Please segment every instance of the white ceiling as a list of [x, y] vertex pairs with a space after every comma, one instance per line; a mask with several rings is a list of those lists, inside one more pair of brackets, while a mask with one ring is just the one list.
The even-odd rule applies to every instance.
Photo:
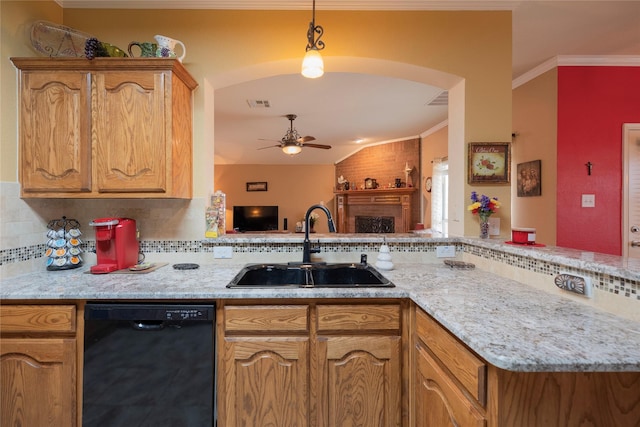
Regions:
[[[298, 74], [282, 75], [217, 89], [215, 93], [215, 162], [233, 164], [332, 164], [365, 145], [416, 136], [447, 119], [446, 108], [426, 105], [443, 90], [434, 87], [405, 80], [345, 73], [326, 72], [322, 78], [313, 80], [305, 79]], [[513, 79], [517, 78], [558, 55], [640, 55], [640, 0], [560, 1], [502, 0], [317, 0], [316, 10], [513, 10]], [[311, 9], [311, 0], [57, 0], [64, 7], [199, 9]], [[300, 135], [313, 135], [316, 139], [313, 143], [333, 145], [331, 150], [306, 148], [297, 156], [286, 156], [278, 148], [258, 149], [276, 143], [286, 132], [290, 122], [283, 116], [290, 113], [299, 115], [294, 124]], [[270, 109], [249, 108], [247, 100], [269, 100]], [[353, 141], [363, 137], [366, 141], [360, 146]], [[316, 15], [316, 23], [322, 25], [321, 18]]]

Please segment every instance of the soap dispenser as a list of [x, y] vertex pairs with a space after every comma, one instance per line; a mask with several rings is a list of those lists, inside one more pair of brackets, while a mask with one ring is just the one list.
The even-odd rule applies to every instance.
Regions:
[[375, 265], [377, 269], [384, 270], [392, 270], [394, 267], [391, 256], [389, 248], [385, 241], [381, 246], [379, 252]]

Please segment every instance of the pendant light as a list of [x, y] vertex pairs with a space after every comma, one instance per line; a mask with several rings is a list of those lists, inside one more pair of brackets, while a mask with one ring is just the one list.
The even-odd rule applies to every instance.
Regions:
[[[307, 33], [308, 42], [306, 48], [306, 53], [302, 63], [302, 67], [301, 72], [304, 77], [311, 78], [316, 78], [321, 77], [324, 73], [324, 67], [322, 58], [319, 52], [320, 50], [324, 49], [325, 45], [323, 41], [320, 40], [323, 34], [323, 28], [319, 25], [315, 26], [315, 0], [313, 0], [312, 18]], [[317, 38], [315, 37], [317, 33]]]

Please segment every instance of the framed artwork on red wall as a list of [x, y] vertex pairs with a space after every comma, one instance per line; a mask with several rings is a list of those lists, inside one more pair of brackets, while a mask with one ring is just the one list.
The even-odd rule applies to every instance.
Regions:
[[510, 143], [472, 143], [468, 144], [468, 184], [508, 184], [510, 181]]

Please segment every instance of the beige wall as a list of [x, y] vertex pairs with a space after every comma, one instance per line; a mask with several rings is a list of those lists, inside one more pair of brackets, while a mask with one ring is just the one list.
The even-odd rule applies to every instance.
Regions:
[[[475, 235], [477, 226], [465, 209], [471, 188], [466, 183], [466, 143], [473, 141], [506, 141], [511, 133], [511, 13], [503, 11], [477, 12], [414, 11], [387, 12], [321, 11], [315, 18], [324, 28], [327, 47], [323, 53], [328, 71], [368, 72], [412, 79], [450, 89], [455, 86], [464, 89], [451, 97], [457, 102], [456, 114], [450, 115], [450, 126], [457, 130], [449, 133], [449, 153], [456, 153], [451, 172], [461, 178], [453, 181], [451, 208], [458, 233]], [[223, 77], [241, 80], [245, 67], [259, 68], [254, 78], [272, 75], [275, 63], [278, 73], [298, 73], [309, 19], [309, 11], [147, 10], [64, 9], [63, 24], [95, 35], [102, 40], [125, 48], [131, 40], [151, 40], [155, 34], [165, 34], [181, 40], [187, 45], [186, 66], [201, 85], [195, 96], [194, 125], [194, 198], [206, 198], [216, 186], [213, 181], [213, 90], [225, 84]], [[10, 2], [2, 1], [3, 31], [5, 20], [15, 29], [27, 27], [41, 12], [27, 2]], [[17, 129], [3, 126], [2, 157], [2, 178], [15, 182], [16, 166]], [[12, 46], [23, 46], [9, 55], [32, 55], [26, 46], [29, 41], [14, 30]], [[3, 93], [15, 93], [15, 71], [2, 75]], [[16, 110], [15, 96], [2, 97], [3, 109]], [[510, 198], [509, 186], [493, 190], [504, 202]], [[54, 11], [47, 19], [58, 20], [58, 6], [52, 1], [43, 3]], [[369, 68], [367, 60], [379, 60], [375, 69]], [[2, 59], [5, 70], [8, 54], [3, 49]], [[399, 64], [405, 67], [386, 67], [385, 64]]]
[[427, 191], [424, 186], [425, 178], [433, 176], [433, 165], [432, 161], [436, 158], [440, 158], [447, 157], [448, 153], [448, 127], [446, 126], [422, 138], [421, 145], [421, 161], [423, 170], [421, 179], [422, 209], [422, 217], [425, 228], [431, 228], [431, 207], [432, 193]]
[[[377, 59], [414, 67], [403, 76], [448, 88], [464, 78], [464, 92], [460, 113], [450, 119], [450, 124], [460, 130], [450, 142], [450, 150], [456, 153], [466, 153], [465, 144], [471, 141], [508, 141], [511, 133], [511, 12], [377, 12], [321, 11], [315, 18], [324, 28], [327, 47], [323, 52], [327, 71], [370, 72], [385, 75], [393, 73], [382, 66], [374, 69], [366, 67], [364, 59]], [[251, 68], [250, 78], [268, 77], [278, 67], [277, 73], [298, 73], [309, 19], [309, 11], [136, 11], [66, 9], [64, 15], [64, 24], [92, 33], [113, 44], [125, 46], [132, 40], [149, 40], [158, 32], [184, 41], [188, 50], [185, 64], [199, 82], [210, 83], [212, 88], [221, 87], [229, 77], [240, 82], [245, 68]], [[205, 111], [206, 97], [211, 97], [203, 83], [196, 96], [194, 147], [194, 177], [207, 177], [212, 159], [198, 157], [198, 153], [206, 153], [212, 142], [212, 127], [207, 128], [213, 110]], [[456, 214], [452, 216], [461, 235], [468, 226], [476, 234], [477, 223], [466, 211], [467, 198], [471, 190], [464, 179], [454, 182], [451, 210]], [[466, 177], [466, 159], [463, 154], [458, 162], [452, 162], [452, 173]], [[194, 182], [195, 196], [208, 194], [214, 185], [207, 182]], [[505, 203], [510, 199], [509, 186], [492, 189]], [[505, 204], [505, 216], [509, 216], [509, 202]], [[355, 61], [340, 61], [348, 57]]]
[[29, 36], [31, 24], [35, 21], [40, 19], [57, 22], [62, 21], [62, 9], [52, 1], [9, 1], [1, 0], [0, 5], [0, 29], [1, 33], [0, 42], [0, 182], [17, 182], [17, 160], [18, 156], [17, 131], [17, 105], [16, 72], [8, 58], [16, 56], [40, 56], [31, 47]]
[[[334, 213], [334, 165], [307, 165], [295, 166], [267, 165], [216, 165], [214, 178], [216, 189], [227, 194], [227, 228], [232, 229], [232, 205], [279, 205], [279, 230], [283, 230], [283, 219], [288, 218], [288, 231], [295, 231], [296, 222], [301, 221], [310, 205], [323, 203]], [[267, 182], [268, 192], [246, 192], [246, 182]], [[315, 211], [321, 216], [315, 228], [317, 232], [328, 232], [327, 222], [322, 212]]]
[[[512, 223], [514, 227], [536, 227], [536, 241], [548, 245], [556, 245], [557, 173], [557, 67], [513, 90], [513, 131], [517, 134], [512, 143], [513, 160], [512, 165]], [[516, 182], [517, 164], [534, 160], [541, 160], [542, 181], [541, 196], [529, 197], [517, 197], [517, 187]]]

